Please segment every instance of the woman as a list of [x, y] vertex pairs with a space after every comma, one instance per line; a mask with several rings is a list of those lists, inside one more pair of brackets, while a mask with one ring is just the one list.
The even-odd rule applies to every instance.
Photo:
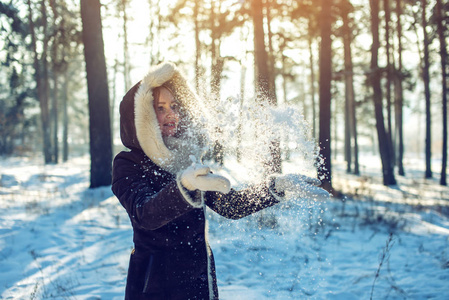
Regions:
[[191, 90], [183, 77], [172, 63], [164, 63], [152, 68], [146, 77], [132, 88], [124, 97], [120, 105], [121, 138], [124, 145], [131, 150], [119, 153], [114, 159], [112, 190], [128, 213], [131, 221], [134, 233], [134, 248], [131, 254], [128, 273], [125, 299], [218, 299], [218, 293], [213, 256], [206, 238], [205, 205], [226, 218], [238, 219], [275, 204], [282, 200], [282, 191], [288, 186], [280, 180], [272, 180], [271, 189], [264, 184], [241, 191], [230, 189], [230, 183], [226, 178], [211, 173], [209, 167], [191, 161], [198, 160], [202, 147], [202, 127], [198, 117], [201, 112], [201, 102]]

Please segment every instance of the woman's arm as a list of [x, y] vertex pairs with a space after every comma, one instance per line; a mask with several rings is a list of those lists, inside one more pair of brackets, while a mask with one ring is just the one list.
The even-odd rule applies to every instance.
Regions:
[[144, 229], [153, 230], [157, 229], [195, 208], [202, 207], [201, 200], [192, 193], [189, 193], [181, 188], [175, 177], [168, 173], [162, 174], [155, 172], [144, 172], [141, 165], [126, 157], [128, 153], [124, 155], [119, 155], [114, 159], [113, 168], [113, 175], [112, 190], [128, 213], [134, 225]]
[[217, 192], [205, 192], [205, 203], [213, 210], [224, 217], [232, 219], [239, 219], [261, 210], [279, 203], [279, 202], [273, 195], [273, 194], [267, 186], [262, 185], [258, 186], [253, 186], [240, 191], [232, 189], [229, 193], [225, 194]]

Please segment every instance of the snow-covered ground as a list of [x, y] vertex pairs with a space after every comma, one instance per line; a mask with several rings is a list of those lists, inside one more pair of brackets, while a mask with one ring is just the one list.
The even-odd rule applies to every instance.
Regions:
[[[292, 198], [285, 203], [238, 221], [228, 220], [209, 212], [209, 239], [215, 255], [221, 299], [387, 299], [449, 299], [449, 188], [439, 186], [437, 180], [424, 180], [421, 170], [408, 171], [406, 178], [398, 178], [399, 184], [394, 189], [382, 186], [379, 169], [368, 165], [362, 166], [362, 177], [346, 175], [338, 163], [334, 167], [334, 186], [355, 197], [316, 202]], [[80, 157], [60, 165], [44, 166], [38, 159], [20, 158], [0, 158], [0, 299], [123, 299], [129, 253], [132, 248], [132, 231], [127, 215], [108, 187], [89, 190], [89, 157]], [[231, 161], [221, 170], [236, 184], [242, 175], [238, 164]], [[283, 168], [288, 172], [296, 169], [292, 161]], [[405, 167], [416, 166], [412, 161]], [[380, 164], [374, 160], [373, 166]]]

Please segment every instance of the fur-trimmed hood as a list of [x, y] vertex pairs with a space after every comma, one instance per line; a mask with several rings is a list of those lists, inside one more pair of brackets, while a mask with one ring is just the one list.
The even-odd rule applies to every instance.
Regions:
[[[120, 132], [123, 145], [131, 149], [140, 149], [157, 165], [171, 173], [175, 173], [190, 163], [189, 156], [194, 155], [198, 160], [199, 140], [205, 136], [199, 133], [202, 102], [190, 87], [184, 77], [173, 63], [166, 62], [152, 67], [144, 78], [127, 92], [120, 104]], [[163, 138], [161, 134], [153, 104], [153, 89], [165, 85], [174, 95], [182, 108], [183, 112], [179, 126], [183, 128], [189, 127], [189, 133], [182, 137]]]

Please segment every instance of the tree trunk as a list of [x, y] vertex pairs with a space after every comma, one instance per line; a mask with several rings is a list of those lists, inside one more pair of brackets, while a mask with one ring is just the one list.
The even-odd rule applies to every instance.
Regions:
[[310, 93], [311, 97], [312, 115], [312, 132], [313, 138], [317, 138], [316, 122], [317, 118], [316, 107], [315, 93], [316, 95], [315, 84], [315, 65], [314, 52], [312, 48], [313, 41], [312, 36], [310, 21], [309, 20], [308, 27], [309, 27], [308, 34], [309, 59], [310, 71]]
[[426, 162], [425, 178], [432, 178], [431, 161], [431, 106], [430, 97], [431, 99], [430, 90], [430, 80], [429, 71], [430, 67], [429, 54], [429, 39], [427, 31], [427, 19], [426, 15], [427, 5], [427, 0], [421, 0], [422, 8], [422, 18], [423, 40], [423, 66], [422, 75], [424, 84], [425, 96], [426, 125], [425, 150], [425, 164]]
[[124, 49], [123, 56], [124, 79], [125, 89], [127, 91], [130, 89], [132, 84], [131, 81], [130, 75], [131, 69], [129, 61], [129, 55], [128, 34], [127, 30], [128, 24], [128, 20], [127, 11], [128, 1], [126, 0], [121, 0], [121, 6], [123, 14], [123, 45]]
[[379, 36], [379, 4], [377, 0], [370, 0], [371, 16], [371, 28], [373, 39], [371, 50], [371, 72], [370, 77], [373, 90], [373, 99], [375, 111], [377, 135], [378, 135], [379, 150], [382, 164], [383, 180], [384, 185], [392, 185], [396, 184], [392, 163], [390, 148], [388, 144], [388, 136], [385, 129], [383, 111], [382, 100], [381, 77], [381, 71], [378, 66], [378, 53], [380, 45]]
[[[270, 79], [268, 64], [268, 57], [265, 46], [265, 37], [263, 23], [263, 5], [262, 0], [252, 0], [252, 5], [254, 36], [255, 77], [256, 81], [256, 97], [259, 104], [267, 103], [271, 105], [276, 105], [276, 99], [270, 98], [270, 94], [269, 77]], [[273, 173], [282, 173], [280, 147], [280, 141], [277, 139], [270, 142], [271, 160], [265, 163], [267, 175]]]
[[[220, 28], [221, 26], [219, 17], [217, 17], [217, 13], [219, 14], [221, 10], [221, 2], [218, 2], [218, 7], [216, 6], [216, 2], [212, 1], [211, 4], [210, 22], [211, 34], [211, 77], [210, 88], [212, 99], [216, 101], [220, 101], [221, 95], [221, 79], [223, 70], [224, 62], [220, 52], [221, 37], [221, 33]], [[214, 142], [214, 148], [212, 153], [214, 161], [220, 163], [218, 164], [223, 165], [224, 151], [224, 147], [218, 140]], [[218, 126], [215, 129], [218, 133], [222, 131]]]
[[390, 32], [391, 13], [390, 4], [390, 0], [383, 0], [384, 9], [385, 15], [385, 40], [386, 62], [386, 80], [385, 85], [386, 89], [387, 111], [387, 134], [389, 139], [388, 143], [390, 148], [391, 157], [393, 166], [395, 165], [395, 157], [393, 144], [392, 131], [392, 104], [391, 98], [392, 100], [391, 92], [392, 78], [391, 55]]
[[442, 158], [442, 165], [440, 181], [440, 185], [447, 185], [447, 180], [446, 176], [447, 168], [447, 158], [448, 134], [447, 101], [447, 91], [448, 93], [447, 84], [447, 53], [444, 27], [443, 22], [443, 11], [444, 13], [442, 2], [441, 0], [437, 0], [436, 4], [436, 8], [437, 30], [439, 38], [440, 44], [440, 57], [442, 73], [442, 98], [443, 120], [443, 135]]
[[52, 104], [51, 115], [52, 113], [53, 133], [53, 161], [54, 163], [58, 163], [59, 159], [59, 147], [58, 134], [59, 126], [58, 121], [59, 123], [58, 116], [58, 94], [59, 90], [58, 77], [57, 73], [54, 69], [53, 72], [53, 87]]
[[269, 90], [270, 100], [271, 98], [274, 103], [277, 103], [276, 87], [275, 83], [276, 79], [275, 64], [275, 57], [273, 47], [273, 34], [271, 28], [271, 15], [270, 11], [272, 7], [272, 0], [266, 0], [265, 10], [266, 14], [267, 29], [268, 33], [268, 45], [269, 51], [268, 55], [269, 59], [268, 63], [269, 65]]
[[69, 153], [68, 140], [68, 88], [69, 78], [67, 70], [64, 74], [63, 93], [62, 101], [63, 117], [63, 131], [62, 136], [63, 158], [63, 162], [67, 162]]
[[332, 120], [330, 125], [333, 132], [331, 133], [333, 145], [331, 144], [332, 156], [334, 160], [337, 160], [339, 148], [338, 146], [339, 144], [339, 138], [338, 131], [339, 133], [338, 127], [339, 123], [337, 120], [337, 101], [331, 101], [332, 106], [330, 110], [331, 110], [331, 118]]
[[354, 160], [354, 166], [353, 173], [356, 175], [360, 175], [359, 159], [358, 140], [357, 126], [356, 111], [356, 106], [355, 97], [353, 97], [353, 101], [352, 110], [350, 105], [350, 117], [352, 120], [352, 133], [354, 145], [353, 146], [354, 156], [353, 154]]
[[[53, 137], [53, 162], [58, 164], [59, 158], [59, 143], [58, 139], [59, 123], [59, 112], [58, 108], [59, 96], [59, 76], [63, 65], [59, 58], [63, 56], [59, 54], [58, 48], [60, 45], [60, 41], [58, 41], [63, 24], [59, 23], [55, 33], [53, 37], [52, 50], [52, 77], [53, 83], [52, 104], [51, 113], [52, 117], [52, 121], [53, 129], [52, 127]], [[59, 22], [59, 16], [55, 0], [50, 0], [50, 4], [53, 14], [54, 23]]]
[[45, 125], [45, 138], [47, 141], [44, 146], [49, 148], [48, 150], [50, 157], [49, 163], [54, 163], [54, 156], [52, 143], [51, 136], [51, 118], [49, 108], [49, 104], [50, 99], [49, 94], [50, 89], [49, 86], [49, 71], [47, 54], [48, 55], [49, 36], [48, 32], [47, 11], [45, 0], [42, 0], [41, 3], [42, 20], [43, 34], [43, 47], [41, 60], [42, 70], [41, 77], [42, 83], [42, 93], [38, 100], [44, 99], [44, 104], [45, 108], [42, 108], [46, 111], [44, 115], [45, 121], [43, 119], [43, 127]]
[[37, 94], [39, 102], [41, 114], [41, 123], [43, 138], [43, 151], [45, 164], [52, 163], [52, 155], [51, 138], [50, 123], [49, 100], [48, 75], [47, 50], [46, 24], [46, 11], [45, 0], [41, 0], [42, 23], [44, 34], [43, 50], [40, 59], [37, 47], [37, 39], [35, 29], [35, 24], [33, 20], [32, 13], [31, 0], [27, 0], [28, 10], [28, 18], [32, 41], [31, 41], [33, 52], [33, 64], [35, 72], [34, 77], [36, 82]]
[[[356, 124], [355, 101], [353, 73], [353, 67], [351, 47], [352, 41], [352, 32], [349, 24], [348, 9], [342, 13], [343, 25], [344, 54], [345, 64], [345, 81], [346, 119], [347, 127], [345, 131], [347, 137], [345, 140], [345, 150], [347, 154], [347, 172], [352, 172], [355, 174], [359, 175], [358, 151], [357, 134]], [[351, 167], [352, 161], [354, 165], [352, 169]], [[349, 1], [347, 5], [350, 5]]]
[[221, 41], [220, 26], [222, 24], [217, 24], [217, 15], [216, 13], [221, 11], [221, 6], [219, 1], [217, 9], [216, 4], [213, 0], [211, 3], [210, 25], [211, 27], [211, 93], [213, 98], [218, 100], [220, 99], [221, 81], [222, 74], [224, 65], [224, 61], [221, 57], [220, 48]]
[[91, 169], [91, 188], [109, 185], [111, 184], [112, 148], [109, 105], [109, 96], [102, 30], [100, 4], [99, 0], [81, 0], [81, 12], [83, 31], [82, 35], [84, 46], [89, 101], [90, 139]]
[[286, 57], [283, 53], [287, 46], [286, 41], [285, 43], [285, 38], [282, 38], [281, 40], [279, 52], [281, 53], [281, 63], [282, 67], [281, 68], [282, 80], [283, 100], [284, 105], [286, 105], [288, 100], [287, 97], [288, 92], [287, 85], [288, 76], [286, 68]]
[[349, 116], [350, 116], [350, 107], [348, 89], [347, 83], [348, 79], [347, 80], [347, 76], [345, 73], [345, 98], [344, 121], [344, 153], [346, 164], [346, 172], [351, 174], [352, 170], [352, 161], [351, 140], [352, 140], [351, 135], [351, 123], [352, 123]]
[[320, 17], [321, 21], [321, 39], [319, 63], [319, 119], [319, 137], [320, 155], [323, 160], [323, 164], [318, 171], [318, 178], [323, 182], [322, 187], [329, 191], [333, 190], [332, 189], [331, 147], [331, 89], [332, 67], [332, 51], [331, 28], [331, 13], [333, 2], [332, 0], [321, 0], [321, 13]]
[[240, 162], [241, 160], [241, 148], [243, 129], [243, 106], [245, 97], [246, 77], [246, 68], [245, 63], [241, 61], [240, 63], [241, 67], [240, 91], [240, 101], [239, 118], [239, 122], [237, 130], [237, 150], [236, 148], [237, 154], [237, 161]]
[[269, 96], [269, 80], [268, 57], [265, 46], [265, 37], [263, 23], [263, 5], [262, 0], [254, 0], [250, 3], [252, 3], [254, 31], [254, 45], [255, 67], [256, 89], [257, 100], [262, 103], [270, 101]]
[[402, 10], [402, 0], [397, 0], [396, 3], [397, 28], [398, 50], [398, 65], [395, 78], [395, 118], [397, 137], [397, 155], [396, 162], [398, 169], [398, 174], [404, 177], [405, 173], [403, 163], [404, 146], [403, 137], [403, 88], [402, 84], [403, 78], [402, 71], [403, 73], [402, 60], [402, 53], [403, 49], [402, 44], [402, 26], [401, 22]]

